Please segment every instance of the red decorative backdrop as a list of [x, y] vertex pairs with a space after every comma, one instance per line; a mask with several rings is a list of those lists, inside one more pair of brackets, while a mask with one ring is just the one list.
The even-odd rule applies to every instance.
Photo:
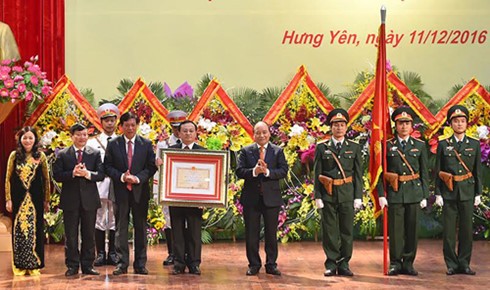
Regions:
[[[26, 60], [35, 55], [39, 55], [39, 65], [47, 74], [48, 79], [55, 82], [64, 74], [65, 68], [65, 55], [64, 46], [65, 41], [64, 28], [65, 24], [64, 19], [64, 0], [0, 0], [0, 21], [9, 25], [16, 39], [21, 54], [22, 60]], [[0, 125], [0, 139], [3, 143], [0, 150], [0, 179], [3, 183], [8, 155], [15, 147], [14, 135], [24, 122], [25, 105], [22, 101], [12, 112], [8, 118]], [[5, 213], [4, 187], [0, 185], [0, 211]]]

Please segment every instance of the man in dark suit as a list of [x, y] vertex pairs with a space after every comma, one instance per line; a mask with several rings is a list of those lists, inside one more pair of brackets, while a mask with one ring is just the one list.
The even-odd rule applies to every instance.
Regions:
[[264, 122], [258, 122], [254, 128], [254, 137], [255, 143], [241, 149], [237, 164], [236, 174], [238, 178], [245, 179], [240, 201], [243, 206], [243, 212], [245, 224], [246, 252], [249, 263], [246, 276], [256, 275], [259, 271], [261, 267], [261, 259], [259, 254], [260, 222], [261, 217], [263, 215], [265, 231], [266, 273], [274, 275], [281, 275], [276, 262], [278, 255], [277, 234], [278, 220], [280, 208], [283, 203], [279, 184], [279, 180], [287, 177], [288, 167], [283, 150], [279, 147], [269, 142], [271, 134], [269, 126]]
[[[447, 275], [461, 274], [472, 275], [477, 273], [470, 268], [470, 263], [472, 251], [473, 230], [473, 209], [481, 204], [482, 182], [481, 149], [479, 141], [465, 135], [468, 124], [469, 113], [466, 107], [459, 105], [455, 105], [448, 110], [447, 121], [455, 133], [450, 137], [439, 141], [437, 150], [435, 170], [436, 175], [441, 171], [452, 175], [452, 191], [440, 177], [436, 177], [435, 189], [436, 199], [436, 204], [443, 207], [443, 250], [444, 258], [447, 268]], [[456, 234], [458, 228], [458, 245], [456, 248]]]
[[134, 246], [135, 252], [133, 266], [135, 274], [147, 275], [146, 263], [147, 259], [147, 239], [146, 232], [148, 205], [150, 194], [149, 180], [156, 171], [154, 150], [151, 141], [137, 135], [139, 120], [138, 116], [130, 112], [126, 112], [120, 118], [120, 125], [122, 129], [123, 135], [111, 140], [108, 144], [104, 161], [105, 168], [107, 175], [111, 177], [114, 185], [116, 226], [116, 250], [121, 260], [112, 274], [117, 275], [126, 274], [129, 263], [128, 228], [130, 211], [132, 212], [134, 233]]
[[[354, 209], [360, 209], [362, 205], [362, 158], [360, 145], [345, 138], [349, 116], [345, 109], [334, 109], [327, 115], [327, 123], [331, 126], [332, 138], [317, 144], [315, 152], [315, 180], [314, 184], [316, 205], [321, 211], [322, 241], [324, 251], [327, 257], [325, 264], [324, 276], [332, 276], [337, 274], [343, 276], [354, 276], [349, 267], [349, 262], [352, 256], [353, 248], [353, 229]], [[332, 191], [328, 192], [319, 179], [320, 174], [332, 179]]]
[[[201, 240], [202, 215], [203, 211], [202, 208], [194, 207], [187, 207], [169, 206], [170, 216], [172, 223], [173, 245], [173, 252], [175, 257], [174, 262], [173, 275], [183, 274], [187, 264], [190, 274], [199, 275], [201, 274], [200, 266], [201, 262], [201, 251], [202, 247]], [[205, 148], [195, 143], [197, 136], [197, 128], [196, 124], [189, 120], [185, 120], [179, 126], [179, 136], [181, 140], [181, 144], [174, 144], [168, 148], [188, 150], [205, 150]]]
[[413, 264], [416, 256], [418, 240], [418, 228], [420, 208], [426, 208], [429, 193], [428, 170], [427, 166], [428, 162], [427, 150], [425, 142], [410, 136], [413, 130], [413, 122], [415, 115], [409, 107], [401, 106], [394, 111], [391, 118], [395, 123], [396, 137], [387, 141], [386, 155], [388, 172], [398, 174], [397, 180], [393, 185], [388, 185], [386, 198], [383, 189], [383, 182], [379, 182], [379, 203], [382, 209], [388, 205], [388, 219], [390, 259], [390, 268], [387, 274], [391, 276], [401, 274], [415, 276], [419, 274], [414, 268]]
[[[66, 276], [72, 276], [77, 274], [80, 266], [83, 274], [96, 275], [100, 275], [93, 267], [93, 263], [95, 258], [95, 244], [94, 240], [96, 216], [97, 210], [101, 205], [96, 182], [104, 179], [104, 170], [99, 151], [86, 145], [88, 138], [87, 128], [80, 124], [75, 124], [70, 129], [73, 145], [60, 151], [54, 164], [53, 169], [53, 175], [55, 180], [62, 183], [62, 190], [60, 198], [60, 207], [63, 211], [63, 215], [65, 234], [65, 263], [68, 269], [65, 273]], [[78, 242], [79, 224], [81, 228], [81, 254], [78, 248]]]

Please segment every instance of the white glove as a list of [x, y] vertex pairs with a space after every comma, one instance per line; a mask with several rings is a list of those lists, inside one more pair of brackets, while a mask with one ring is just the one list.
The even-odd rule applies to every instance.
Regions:
[[385, 206], [388, 206], [388, 202], [386, 198], [384, 197], [379, 197], [379, 199], [378, 199], [381, 209], [384, 209]]
[[435, 205], [436, 204], [438, 206], [443, 207], [444, 204], [443, 199], [441, 195], [436, 195]]
[[322, 209], [324, 207], [324, 203], [323, 203], [322, 199], [315, 199], [315, 203], [317, 208], [320, 209]]
[[474, 202], [474, 206], [476, 207], [480, 205], [481, 201], [481, 196], [479, 195], [477, 196], [475, 196]]
[[428, 200], [424, 199], [422, 201], [421, 199], [420, 206], [421, 210], [422, 209], [426, 207], [427, 205], [427, 201]]
[[354, 199], [354, 203], [353, 205], [355, 210], [358, 210], [362, 208], [362, 200], [360, 199]]

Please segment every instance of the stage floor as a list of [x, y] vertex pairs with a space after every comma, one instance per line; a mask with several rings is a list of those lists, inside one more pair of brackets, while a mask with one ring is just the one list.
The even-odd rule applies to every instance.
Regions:
[[[18, 288], [45, 289], [214, 289], [317, 289], [327, 287], [342, 289], [460, 289], [488, 289], [490, 282], [490, 243], [486, 241], [478, 241], [474, 243], [471, 266], [477, 273], [476, 277], [462, 275], [446, 276], [442, 252], [442, 240], [420, 240], [415, 266], [419, 273], [418, 277], [401, 276], [389, 277], [382, 274], [382, 241], [368, 242], [356, 241], [354, 245], [354, 253], [350, 264], [355, 276], [351, 278], [341, 277], [323, 277], [325, 255], [319, 242], [300, 242], [285, 244], [280, 243], [278, 265], [283, 274], [279, 277], [267, 275], [263, 267], [258, 276], [249, 277], [245, 275], [247, 267], [244, 242], [221, 242], [203, 246], [203, 261], [201, 265], [202, 275], [198, 276], [187, 274], [176, 276], [170, 274], [171, 267], [163, 267], [162, 262], [166, 255], [166, 245], [149, 246], [147, 267], [150, 273], [148, 276], [129, 274], [116, 277], [112, 275], [113, 266], [98, 267], [101, 276], [92, 276], [80, 275], [69, 278], [64, 277], [64, 245], [46, 245], [46, 268], [42, 270], [42, 275], [38, 277], [13, 277], [11, 269], [11, 253], [0, 253], [0, 289]], [[263, 243], [261, 243], [261, 255], [264, 260]], [[130, 274], [134, 269], [128, 268]]]

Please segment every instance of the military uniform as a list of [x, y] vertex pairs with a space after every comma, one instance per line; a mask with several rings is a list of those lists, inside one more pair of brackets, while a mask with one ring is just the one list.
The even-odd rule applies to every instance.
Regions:
[[[472, 227], [473, 205], [475, 196], [481, 195], [482, 191], [481, 172], [481, 149], [479, 141], [465, 136], [459, 145], [454, 135], [449, 138], [440, 141], [438, 145], [435, 172], [445, 171], [456, 176], [461, 176], [468, 173], [456, 156], [454, 149], [459, 153], [461, 158], [472, 173], [472, 177], [459, 182], [455, 181], [453, 191], [450, 191], [444, 182], [438, 177], [436, 177], [436, 187], [435, 191], [436, 195], [441, 195], [444, 201], [443, 212], [443, 252], [446, 265], [448, 269], [452, 269], [457, 271], [469, 268], [472, 250], [472, 240], [473, 234]], [[459, 228], [458, 239], [459, 243], [458, 248], [458, 252], [455, 251], [456, 245], [456, 229]]]
[[[321, 143], [317, 144], [315, 152], [315, 181], [314, 185], [315, 191], [315, 199], [321, 199], [324, 203], [324, 207], [321, 211], [322, 221], [322, 238], [323, 248], [327, 258], [325, 262], [325, 268], [334, 272], [338, 269], [349, 269], [349, 262], [351, 258], [353, 249], [353, 224], [354, 212], [353, 203], [354, 199], [361, 199], [362, 195], [362, 162], [361, 149], [359, 144], [344, 138], [343, 143], [339, 151], [335, 145], [332, 138]], [[342, 173], [333, 156], [335, 153], [345, 173], [346, 177], [352, 177], [352, 182], [346, 183], [333, 187], [332, 195], [327, 194], [325, 189], [318, 179], [320, 174], [333, 178], [335, 180], [343, 179]]]
[[[418, 239], [418, 224], [420, 209], [419, 203], [428, 197], [428, 156], [425, 142], [411, 137], [404, 141], [407, 143], [403, 145], [397, 136], [387, 142], [387, 171], [399, 174], [398, 191], [395, 191], [392, 186], [387, 185], [388, 214], [388, 218], [390, 261], [390, 270], [395, 273], [412, 273], [416, 275], [413, 265], [416, 255]], [[401, 156], [402, 153], [410, 165], [415, 175], [414, 177], [408, 166]], [[379, 196], [384, 197], [384, 190], [379, 190]]]

